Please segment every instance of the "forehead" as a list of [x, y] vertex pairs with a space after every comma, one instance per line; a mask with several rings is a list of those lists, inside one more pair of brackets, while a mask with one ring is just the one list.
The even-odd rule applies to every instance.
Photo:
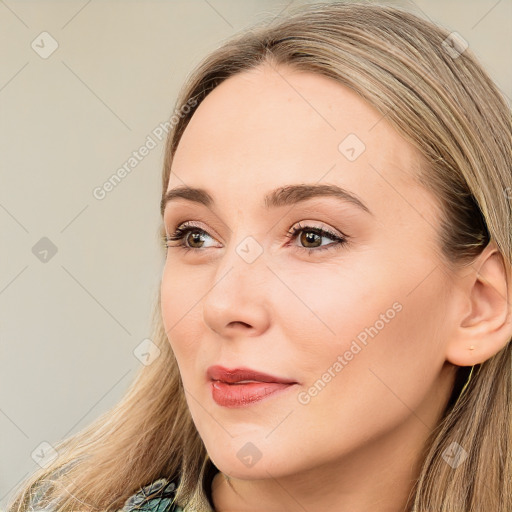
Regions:
[[277, 68], [266, 64], [257, 68], [234, 75], [214, 89], [197, 108], [180, 140], [173, 162], [168, 188], [185, 185], [203, 188], [214, 192], [220, 201], [235, 194], [242, 204], [251, 204], [271, 189], [293, 183], [332, 183], [354, 191], [360, 197], [367, 198], [397, 195], [391, 188], [399, 186], [414, 187], [413, 176], [419, 165], [419, 153], [394, 130], [381, 113], [367, 103], [354, 91], [325, 76], [281, 67]]

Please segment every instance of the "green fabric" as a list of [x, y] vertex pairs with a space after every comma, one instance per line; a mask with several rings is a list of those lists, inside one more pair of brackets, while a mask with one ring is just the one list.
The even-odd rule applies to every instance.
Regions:
[[[134, 511], [149, 512], [183, 512], [183, 508], [175, 504], [173, 506], [172, 501], [175, 495], [176, 483], [170, 482], [165, 478], [161, 478], [146, 486], [126, 500], [121, 512], [130, 512]], [[155, 493], [157, 494], [150, 498], [147, 496]]]

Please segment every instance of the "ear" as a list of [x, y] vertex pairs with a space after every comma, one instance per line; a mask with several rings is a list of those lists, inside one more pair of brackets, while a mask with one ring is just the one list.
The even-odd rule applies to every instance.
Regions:
[[502, 255], [492, 242], [482, 252], [465, 270], [469, 269], [469, 273], [458, 278], [457, 283], [461, 292], [454, 295], [456, 303], [455, 325], [447, 345], [446, 360], [457, 366], [471, 366], [484, 362], [503, 349], [512, 337], [512, 292], [510, 267], [506, 265]]

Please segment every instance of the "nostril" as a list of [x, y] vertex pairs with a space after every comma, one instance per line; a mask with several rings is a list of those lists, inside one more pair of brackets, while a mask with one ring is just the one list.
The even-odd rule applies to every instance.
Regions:
[[250, 325], [244, 322], [238, 321], [234, 321], [236, 322], [232, 322], [228, 325], [233, 326], [235, 326], [240, 325], [244, 327], [251, 327]]

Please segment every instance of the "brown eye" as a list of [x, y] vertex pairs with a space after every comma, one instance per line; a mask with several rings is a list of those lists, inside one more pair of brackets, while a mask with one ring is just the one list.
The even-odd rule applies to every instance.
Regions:
[[[188, 245], [192, 248], [201, 248], [204, 243], [204, 240], [202, 240], [202, 236], [201, 232], [197, 231], [189, 231], [189, 233], [184, 237], [187, 242], [188, 240]], [[199, 245], [194, 245], [197, 244]]]
[[[303, 226], [299, 224], [291, 229], [286, 235], [290, 239], [298, 238], [300, 245], [292, 244], [293, 248], [310, 254], [317, 253], [326, 250], [338, 248], [346, 244], [348, 236], [341, 236], [326, 229], [312, 226]], [[171, 236], [168, 235], [163, 238], [165, 248], [179, 248], [186, 252], [191, 251], [202, 251], [209, 248], [214, 248], [214, 246], [205, 246], [208, 237], [213, 240], [213, 237], [205, 231], [195, 226], [187, 226], [186, 223], [179, 226]], [[326, 245], [322, 245], [322, 239], [329, 239], [333, 242]], [[178, 241], [178, 244], [170, 245], [171, 241]]]
[[[213, 239], [213, 237], [203, 230], [195, 226], [189, 226], [185, 223], [178, 227], [172, 235], [165, 236], [164, 240], [166, 248], [177, 248], [185, 250], [186, 252], [190, 250], [198, 250], [196, 251], [207, 249], [214, 246], [205, 246], [208, 238]], [[180, 242], [172, 245], [168, 242], [174, 242]]]
[[[302, 244], [306, 247], [317, 247], [321, 246], [322, 240], [322, 236], [311, 230], [309, 231], [303, 230], [300, 236], [300, 240]], [[314, 245], [308, 245], [312, 243]]]
[[[320, 252], [322, 251], [342, 247], [347, 241], [347, 237], [338, 235], [326, 229], [312, 226], [304, 226], [300, 224], [291, 229], [286, 236], [291, 239], [298, 238], [299, 244], [292, 244], [292, 247], [300, 251], [305, 251], [311, 254]], [[322, 245], [322, 239], [324, 238], [330, 239], [333, 243], [325, 245]]]

